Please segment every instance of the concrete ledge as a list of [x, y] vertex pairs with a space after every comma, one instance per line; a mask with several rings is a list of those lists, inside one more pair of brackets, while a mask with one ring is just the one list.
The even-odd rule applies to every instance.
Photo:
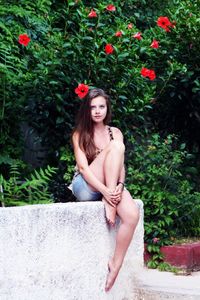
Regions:
[[143, 227], [143, 204], [141, 200], [135, 200], [140, 209], [140, 219], [133, 239], [128, 251], [126, 258], [115, 285], [109, 293], [105, 293], [104, 289], [107, 272], [107, 264], [109, 257], [113, 251], [115, 243], [116, 229], [109, 229], [105, 221], [103, 205], [101, 202], [88, 202], [59, 204], [37, 205], [20, 207], [0, 208], [0, 299], [3, 300], [80, 300], [102, 300], [107, 299], [120, 300], [124, 299], [129, 300], [134, 299], [135, 279], [143, 264], [143, 255], [144, 245], [143, 236], [144, 232]]
[[200, 268], [200, 242], [195, 242], [197, 243], [194, 243], [178, 245], [165, 246], [161, 248], [161, 251], [164, 255], [164, 260], [169, 263], [175, 266], [185, 268], [188, 270], [195, 270], [195, 269], [199, 270]]

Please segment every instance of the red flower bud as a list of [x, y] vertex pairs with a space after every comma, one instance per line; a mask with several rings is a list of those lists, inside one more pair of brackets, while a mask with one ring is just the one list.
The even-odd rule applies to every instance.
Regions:
[[97, 14], [93, 8], [88, 15], [89, 18], [96, 18], [97, 16]]
[[154, 237], [153, 240], [154, 245], [156, 243], [158, 243], [159, 239], [160, 238]]
[[116, 37], [121, 37], [122, 36], [122, 32], [121, 31], [117, 31], [115, 34]]
[[128, 29], [132, 29], [133, 28], [133, 24], [131, 23], [129, 23], [127, 27]]
[[137, 32], [133, 37], [136, 39], [141, 40], [142, 39], [141, 32]]
[[112, 4], [110, 4], [106, 6], [106, 9], [109, 11], [116, 11], [116, 7]]
[[159, 42], [158, 41], [154, 39], [150, 46], [150, 47], [154, 48], [158, 48], [159, 46]]

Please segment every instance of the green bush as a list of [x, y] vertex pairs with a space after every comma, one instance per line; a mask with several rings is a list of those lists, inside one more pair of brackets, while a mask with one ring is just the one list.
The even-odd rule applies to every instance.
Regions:
[[[172, 238], [177, 235], [182, 236], [192, 236], [199, 235], [200, 221], [199, 222], [200, 199], [200, 193], [194, 192], [191, 181], [185, 177], [190, 173], [185, 168], [184, 163], [190, 164], [190, 156], [184, 149], [185, 145], [181, 145], [180, 149], [173, 149], [176, 142], [176, 137], [170, 136], [163, 140], [158, 134], [153, 134], [151, 137], [141, 138], [139, 142], [130, 137], [130, 145], [134, 150], [128, 153], [129, 162], [127, 171], [128, 173], [128, 186], [131, 193], [135, 198], [140, 198], [144, 201], [145, 215], [145, 241], [149, 244], [154, 244], [154, 238], [159, 246], [173, 242]], [[156, 244], [154, 248], [158, 246]]]
[[[1, 20], [2, 63], [4, 67], [2, 71], [4, 80], [2, 92], [4, 96], [2, 119], [2, 142], [5, 146], [5, 150], [13, 156], [11, 152], [15, 137], [19, 131], [20, 121], [25, 120], [37, 131], [43, 142], [48, 148], [50, 163], [55, 161], [58, 148], [66, 144], [73, 125], [74, 115], [80, 100], [75, 99], [74, 89], [79, 82], [85, 81], [92, 86], [104, 87], [111, 95], [115, 113], [114, 120], [116, 124], [120, 124], [119, 117], [121, 121], [121, 125], [125, 130], [127, 122], [140, 122], [144, 120], [143, 112], [150, 108], [150, 100], [155, 95], [156, 82], [150, 81], [141, 77], [140, 72], [142, 67], [154, 68], [154, 63], [150, 57], [156, 50], [149, 48], [154, 35], [144, 33], [142, 41], [132, 37], [141, 29], [137, 27], [137, 18], [141, 16], [134, 12], [139, 2], [130, 1], [124, 2], [116, 1], [116, 12], [106, 10], [107, 2], [96, 1], [95, 7], [98, 17], [89, 19], [88, 15], [91, 9], [91, 4], [86, 5], [81, 1], [69, 1], [62, 3], [51, 1], [36, 2], [26, 1], [21, 1], [19, 6], [14, 2], [10, 3], [9, 8], [2, 6], [0, 12]], [[31, 40], [27, 47], [19, 44], [17, 38], [21, 33], [27, 33]], [[113, 54], [107, 56], [104, 49], [106, 44], [112, 44], [114, 48]], [[115, 33], [120, 30], [124, 34], [120, 37], [116, 37]], [[132, 30], [127, 27], [129, 23], [133, 23]], [[11, 117], [14, 123], [12, 127], [9, 123]], [[22, 146], [17, 142], [20, 151]], [[121, 118], [126, 113], [126, 119]], [[156, 25], [156, 16], [153, 21]], [[16, 132], [13, 133], [14, 124]], [[130, 15], [131, 10], [134, 14]]]
[[[165, 134], [174, 133], [179, 135], [179, 139], [187, 144], [189, 151], [195, 153], [197, 158], [199, 159], [200, 140], [199, 137], [200, 123], [199, 119], [200, 111], [200, 81], [199, 62], [197, 59], [200, 48], [200, 40], [198, 31], [200, 25], [199, 10], [199, 0], [192, 1], [171, 1], [171, 5], [164, 10], [167, 15], [169, 14], [170, 18], [176, 22], [176, 30], [174, 30], [166, 36], [166, 39], [162, 39], [162, 56], [157, 57], [158, 67], [162, 74], [163, 82], [159, 81], [159, 86], [164, 85], [155, 96], [151, 119], [157, 130]], [[199, 164], [198, 159], [195, 163]]]
[[[174, 113], [174, 107], [180, 107], [187, 98], [192, 96], [191, 112], [194, 123], [198, 124], [199, 107], [195, 101], [199, 96], [198, 69], [198, 59], [199, 47], [197, 30], [199, 23], [197, 1], [184, 1], [176, 0], [169, 3], [154, 1], [115, 1], [116, 11], [107, 11], [107, 1], [98, 1], [94, 3], [89, 1], [66, 1], [62, 2], [50, 0], [32, 2], [28, 0], [23, 0], [19, 5], [17, 1], [3, 1], [0, 10], [0, 35], [1, 45], [0, 49], [2, 106], [1, 107], [1, 143], [4, 149], [4, 153], [9, 154], [14, 158], [19, 157], [23, 150], [23, 141], [16, 137], [20, 137], [20, 124], [22, 120], [28, 122], [36, 131], [43, 144], [48, 148], [48, 155], [46, 163], [58, 163], [57, 151], [67, 143], [73, 124], [74, 116], [81, 100], [75, 99], [74, 88], [81, 82], [85, 82], [92, 86], [104, 87], [111, 95], [114, 111], [113, 122], [122, 128], [125, 133], [130, 134], [133, 126], [146, 127], [149, 122], [147, 115], [152, 110], [151, 123], [166, 131], [173, 128], [178, 133], [187, 133], [189, 129], [187, 125], [177, 128], [177, 117]], [[175, 21], [177, 25], [168, 32], [156, 25], [157, 18], [162, 15], [168, 16], [171, 22]], [[154, 81], [141, 77], [140, 72], [142, 67], [154, 69], [157, 77]], [[27, 47], [19, 44], [18, 38], [21, 33], [27, 33], [31, 40]], [[106, 44], [113, 44], [114, 52], [107, 56], [104, 49]], [[157, 50], [150, 47], [153, 39], [159, 40], [160, 46]], [[88, 17], [92, 7], [97, 12], [97, 18]], [[141, 41], [132, 37], [138, 32], [142, 32], [142, 37]], [[115, 36], [117, 31], [122, 31], [122, 36]], [[129, 23], [133, 25], [132, 29], [127, 27]], [[196, 133], [194, 139], [198, 142]], [[188, 110], [185, 106], [186, 115]]]

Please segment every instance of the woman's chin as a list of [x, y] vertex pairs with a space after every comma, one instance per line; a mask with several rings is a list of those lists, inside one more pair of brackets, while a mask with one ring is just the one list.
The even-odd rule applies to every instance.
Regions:
[[92, 120], [96, 123], [100, 123], [103, 122], [104, 119], [102, 118], [95, 118]]

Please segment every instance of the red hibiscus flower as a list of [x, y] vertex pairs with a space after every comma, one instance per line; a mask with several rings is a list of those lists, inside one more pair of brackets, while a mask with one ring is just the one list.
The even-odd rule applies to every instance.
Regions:
[[106, 54], [112, 54], [114, 50], [113, 46], [110, 44], [108, 44], [105, 46], [105, 50]]
[[28, 36], [27, 34], [20, 34], [18, 40], [19, 43], [25, 46], [27, 46], [31, 40]]
[[132, 29], [133, 28], [133, 24], [131, 23], [129, 23], [127, 27], [128, 29]]
[[88, 15], [89, 18], [96, 18], [97, 16], [97, 14], [93, 8]]
[[173, 25], [168, 18], [169, 17], [165, 17], [161, 16], [162, 17], [159, 17], [157, 21], [157, 25], [162, 28], [166, 31], [170, 31], [169, 27], [173, 27]]
[[149, 73], [149, 69], [148, 69], [144, 67], [141, 69], [141, 74], [143, 77], [147, 77]]
[[142, 39], [141, 32], [137, 32], [133, 37], [136, 39], [141, 40]]
[[81, 83], [82, 84], [79, 84], [77, 88], [76, 87], [75, 92], [78, 96], [78, 97], [82, 99], [83, 98], [86, 96], [89, 90], [89, 86]]
[[122, 36], [122, 32], [121, 31], [117, 31], [115, 34], [116, 37], [121, 37]]
[[156, 77], [155, 71], [153, 70], [148, 69], [143, 67], [141, 70], [141, 74], [143, 77], [147, 77], [151, 80], [154, 80]]
[[150, 46], [150, 47], [155, 48], [159, 48], [159, 42], [158, 41], [154, 39]]
[[116, 7], [112, 4], [110, 4], [106, 6], [106, 9], [109, 11], [116, 11]]
[[150, 80], [154, 80], [156, 77], [155, 71], [153, 70], [149, 70], [149, 75], [148, 76]]

